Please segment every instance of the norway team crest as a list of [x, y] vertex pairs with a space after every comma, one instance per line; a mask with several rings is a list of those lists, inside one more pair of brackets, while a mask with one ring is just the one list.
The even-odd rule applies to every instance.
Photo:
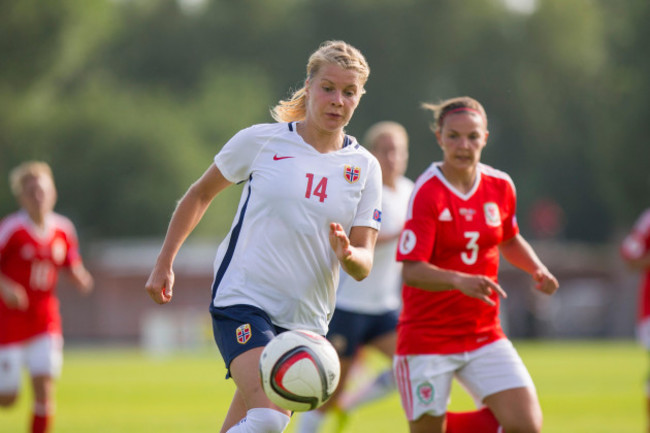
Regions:
[[360, 167], [356, 166], [352, 167], [351, 165], [345, 165], [344, 170], [344, 176], [346, 180], [347, 181], [352, 184], [358, 181], [360, 177]]
[[239, 344], [246, 344], [249, 340], [251, 336], [251, 329], [250, 324], [247, 323], [240, 326], [236, 329], [236, 337]]

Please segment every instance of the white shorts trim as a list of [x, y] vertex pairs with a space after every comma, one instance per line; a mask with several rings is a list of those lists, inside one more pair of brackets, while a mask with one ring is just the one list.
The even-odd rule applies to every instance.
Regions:
[[403, 406], [408, 420], [413, 421], [425, 414], [433, 416], [441, 416], [446, 413], [450, 397], [452, 380], [454, 376], [473, 398], [477, 407], [481, 406], [485, 397], [504, 390], [522, 387], [534, 388], [534, 384], [529, 373], [511, 342], [505, 338], [470, 352], [447, 355], [410, 355], [394, 357], [394, 371]]
[[62, 354], [63, 338], [57, 334], [43, 334], [26, 341], [0, 346], [0, 393], [5, 394], [17, 393], [20, 388], [22, 366], [26, 367], [32, 377], [37, 376], [46, 376], [57, 378], [61, 375], [63, 358]]

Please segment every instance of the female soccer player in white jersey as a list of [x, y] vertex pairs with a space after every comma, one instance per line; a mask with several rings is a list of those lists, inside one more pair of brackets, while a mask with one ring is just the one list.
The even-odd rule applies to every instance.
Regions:
[[[443, 161], [433, 163], [417, 180], [407, 213], [407, 219], [399, 242], [397, 259], [403, 263], [403, 307], [398, 326], [398, 339], [394, 370], [411, 433], [540, 432], [542, 423], [542, 414], [533, 382], [522, 361], [502, 330], [498, 317], [499, 296], [507, 296], [497, 281], [499, 253], [515, 266], [530, 274], [542, 293], [551, 294], [557, 290], [558, 282], [519, 233], [515, 215], [516, 199], [514, 184], [507, 174], [480, 163], [480, 155], [488, 139], [487, 117], [483, 106], [471, 97], [449, 99], [437, 105], [424, 104], [434, 112], [433, 129], [443, 153]], [[487, 406], [456, 422], [446, 411], [452, 380], [455, 376], [480, 406]]]
[[366, 60], [357, 49], [342, 41], [327, 41], [309, 57], [305, 84], [287, 101], [281, 101], [271, 112], [278, 123], [256, 125], [240, 131], [228, 141], [207, 170], [189, 189], [180, 201], [173, 215], [159, 257], [146, 285], [146, 290], [155, 302], [163, 304], [171, 301], [174, 278], [172, 263], [183, 242], [199, 221], [213, 198], [231, 183], [246, 182], [230, 233], [217, 250], [211, 306], [215, 339], [237, 389], [221, 429], [222, 433], [283, 432], [289, 422], [289, 413], [270, 402], [262, 390], [258, 373], [258, 363], [263, 348], [274, 335], [288, 329], [304, 328], [325, 336], [334, 307], [340, 267], [357, 281], [365, 278], [371, 271], [374, 247], [381, 218], [381, 172], [377, 160], [344, 131], [360, 100], [370, 71]]
[[391, 359], [395, 352], [397, 318], [399, 314], [401, 284], [401, 264], [395, 260], [398, 239], [404, 223], [408, 203], [413, 187], [413, 182], [404, 176], [408, 161], [408, 133], [401, 124], [390, 121], [382, 121], [371, 126], [366, 133], [362, 142], [377, 158], [381, 166], [383, 187], [382, 196], [382, 225], [378, 236], [372, 272], [360, 283], [350, 277], [342, 276], [337, 295], [336, 310], [332, 319], [327, 337], [337, 350], [341, 363], [341, 376], [338, 389], [329, 401], [319, 409], [301, 414], [296, 433], [316, 433], [325, 419], [325, 413], [336, 405], [342, 423], [345, 419], [345, 412], [350, 411], [360, 404], [379, 398], [396, 389], [391, 369], [377, 377], [370, 385], [354, 395], [341, 395], [356, 354], [362, 346], [372, 346]]

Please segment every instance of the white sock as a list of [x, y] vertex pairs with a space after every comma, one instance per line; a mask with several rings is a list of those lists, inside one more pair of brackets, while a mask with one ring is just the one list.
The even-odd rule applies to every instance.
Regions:
[[227, 431], [227, 433], [282, 433], [289, 423], [290, 417], [285, 414], [269, 408], [254, 408], [247, 411], [247, 415], [238, 423]]
[[299, 416], [296, 427], [295, 433], [317, 433], [325, 418], [325, 414], [323, 412], [316, 410], [311, 410], [313, 411], [304, 412]]
[[375, 378], [372, 383], [355, 392], [350, 395], [343, 398], [341, 404], [342, 409], [346, 411], [351, 411], [363, 405], [381, 398], [389, 394], [396, 389], [396, 385], [392, 369], [388, 368], [378, 375]]

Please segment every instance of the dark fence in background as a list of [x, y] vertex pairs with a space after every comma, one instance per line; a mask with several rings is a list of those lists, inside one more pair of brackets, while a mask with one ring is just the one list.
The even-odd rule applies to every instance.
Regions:
[[[201, 345], [212, 339], [208, 311], [212, 278], [212, 266], [217, 243], [204, 244], [188, 243], [181, 249], [175, 265], [176, 283], [172, 304], [163, 306], [155, 305], [144, 291], [144, 286], [162, 242], [128, 242], [93, 245], [86, 254], [86, 263], [96, 279], [96, 290], [87, 297], [80, 296], [62, 277], [59, 289], [66, 344], [143, 344], [153, 349], [171, 347]], [[549, 297], [535, 291], [531, 279], [525, 274], [502, 261], [500, 281], [509, 296], [502, 304], [502, 319], [508, 335], [513, 338], [633, 338], [637, 307], [638, 275], [625, 269], [618, 255], [618, 245], [593, 246], [564, 243], [537, 243], [534, 247], [542, 259], [560, 280], [561, 286], [556, 295]]]

